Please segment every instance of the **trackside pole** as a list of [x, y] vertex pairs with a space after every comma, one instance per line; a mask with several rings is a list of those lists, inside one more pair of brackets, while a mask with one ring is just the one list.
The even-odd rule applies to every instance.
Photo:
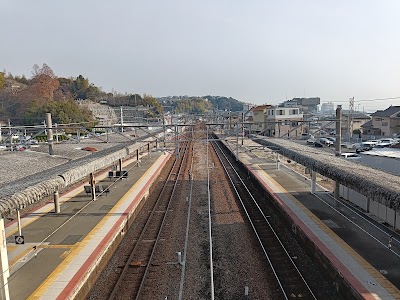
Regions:
[[4, 223], [4, 219], [2, 217], [0, 220], [1, 239], [0, 244], [0, 258], [1, 262], [0, 267], [1, 265], [0, 284], [1, 288], [0, 293], [0, 299], [3, 300], [10, 300], [8, 283], [8, 279], [10, 275], [9, 272], [8, 258], [6, 244], [6, 240]]
[[312, 170], [311, 171], [311, 193], [313, 193], [314, 194], [316, 190], [316, 172]]
[[55, 213], [60, 213], [59, 195], [59, 193], [60, 192], [56, 191], [54, 193], [54, 202], [55, 210], [54, 208]]
[[92, 173], [90, 173], [90, 177], [89, 181], [91, 188], [91, 197], [92, 201], [96, 200], [95, 183], [94, 174]]
[[17, 212], [17, 216], [18, 232], [20, 237], [22, 234], [21, 224], [20, 217], [20, 213], [18, 209]]

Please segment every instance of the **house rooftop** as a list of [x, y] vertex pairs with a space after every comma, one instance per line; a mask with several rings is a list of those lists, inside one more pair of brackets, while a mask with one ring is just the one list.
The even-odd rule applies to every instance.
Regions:
[[350, 113], [350, 111], [346, 110], [348, 111], [342, 111], [343, 116], [347, 116], [351, 115], [353, 119], [370, 119], [372, 118], [368, 115], [360, 112], [356, 112]]
[[268, 108], [272, 106], [273, 105], [262, 105], [254, 107], [250, 110], [255, 111], [261, 111]]
[[400, 113], [400, 106], [391, 106], [385, 110], [379, 110], [371, 115], [371, 116], [376, 117], [389, 117], [397, 113]]

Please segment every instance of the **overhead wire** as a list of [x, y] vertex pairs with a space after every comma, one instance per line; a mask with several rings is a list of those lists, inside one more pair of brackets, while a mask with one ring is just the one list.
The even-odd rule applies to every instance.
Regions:
[[[371, 99], [366, 99], [356, 100], [355, 98], [354, 102], [362, 102], [379, 101], [384, 101], [391, 100], [400, 99], [400, 96], [396, 97], [381, 98]], [[348, 100], [344, 100], [340, 101], [335, 101], [333, 102], [347, 103], [350, 101]]]

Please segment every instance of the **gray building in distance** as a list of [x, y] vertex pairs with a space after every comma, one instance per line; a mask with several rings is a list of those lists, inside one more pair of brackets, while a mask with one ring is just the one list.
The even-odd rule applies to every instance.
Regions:
[[320, 98], [318, 97], [313, 97], [311, 98], [294, 98], [290, 100], [288, 100], [282, 103], [284, 107], [298, 107], [302, 108], [303, 113], [314, 113], [318, 112], [318, 106], [320, 103]]

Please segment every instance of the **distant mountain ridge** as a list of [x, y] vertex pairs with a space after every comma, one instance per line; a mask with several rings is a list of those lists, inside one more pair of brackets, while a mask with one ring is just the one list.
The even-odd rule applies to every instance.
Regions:
[[231, 97], [219, 96], [213, 96], [209, 95], [200, 97], [201, 96], [189, 96], [186, 95], [182, 96], [172, 96], [162, 97], [156, 98], [163, 104], [176, 102], [188, 100], [195, 101], [203, 100], [201, 101], [207, 101], [212, 104], [213, 109], [217, 110], [236, 111], [242, 111], [243, 109], [244, 102], [238, 100]]

